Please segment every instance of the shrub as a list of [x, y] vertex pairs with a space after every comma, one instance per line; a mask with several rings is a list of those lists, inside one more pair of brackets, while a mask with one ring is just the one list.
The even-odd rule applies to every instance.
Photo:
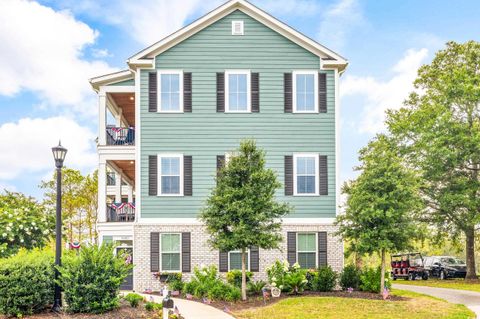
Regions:
[[163, 307], [162, 304], [149, 301], [145, 303], [145, 309], [148, 311], [161, 311]]
[[306, 278], [306, 271], [300, 268], [299, 264], [297, 263], [290, 267], [288, 261], [281, 262], [277, 260], [277, 261], [266, 269], [268, 278], [271, 285], [280, 289], [284, 292], [293, 293], [295, 294], [303, 292], [307, 286], [308, 282]]
[[78, 256], [72, 253], [65, 258], [63, 266], [59, 267], [60, 275], [60, 283], [63, 289], [69, 312], [96, 313], [102, 313], [118, 307], [119, 303], [119, 299], [118, 295], [120, 286], [128, 274], [132, 266], [126, 264], [123, 257], [114, 255], [113, 245], [108, 244], [100, 246], [96, 245], [82, 248]]
[[125, 300], [129, 302], [130, 306], [134, 308], [137, 308], [140, 302], [144, 300], [144, 299], [141, 295], [134, 293], [128, 293], [124, 298]]
[[288, 261], [285, 260], [282, 262], [278, 260], [271, 265], [266, 268], [268, 279], [269, 282], [272, 286], [277, 287], [283, 291], [287, 291], [285, 289], [284, 281], [285, 283], [285, 278], [290, 269]]
[[218, 275], [217, 269], [214, 265], [209, 267], [204, 267], [200, 269], [196, 267], [194, 269], [194, 273], [190, 281], [184, 284], [183, 292], [186, 293], [191, 294], [198, 298], [206, 297], [213, 300], [227, 300], [228, 297], [232, 301], [238, 300], [237, 295], [240, 290], [238, 288], [223, 282]]
[[[289, 272], [288, 272], [284, 279], [284, 286], [283, 288], [289, 293], [293, 294], [297, 294], [302, 293], [305, 289], [307, 285], [308, 281], [306, 278], [306, 271], [301, 269], [295, 269], [295, 268], [297, 264], [291, 267], [296, 270]], [[282, 289], [281, 287], [278, 288]]]
[[317, 291], [326, 292], [332, 291], [335, 288], [338, 276], [338, 274], [329, 266], [324, 266], [319, 268], [317, 273], [314, 279], [313, 285], [313, 289]]
[[29, 315], [43, 310], [45, 307], [53, 302], [54, 276], [53, 255], [46, 251], [35, 250], [30, 252], [22, 251], [16, 255], [7, 259], [0, 259], [0, 313], [10, 316], [18, 316]]
[[167, 279], [166, 282], [170, 290], [175, 291], [181, 291], [183, 288], [184, 284], [182, 280], [182, 273], [168, 273]]
[[[232, 270], [227, 273], [226, 278], [228, 283], [235, 286], [239, 288], [241, 288], [242, 278], [242, 274], [241, 270]], [[246, 271], [246, 279], [247, 285], [251, 280], [252, 276], [253, 278], [253, 273], [249, 271]]]
[[241, 299], [241, 292], [240, 288], [230, 285], [230, 287], [224, 299], [229, 302], [235, 302]]
[[[360, 290], [368, 292], [380, 293], [381, 284], [381, 271], [380, 267], [376, 268], [368, 268], [363, 270], [360, 276]], [[391, 283], [389, 280], [389, 274], [387, 271], [385, 274], [385, 287], [389, 289], [391, 288]]]
[[317, 271], [311, 269], [307, 270], [307, 271], [305, 275], [307, 280], [307, 284], [306, 285], [305, 290], [314, 290], [314, 284], [318, 275]]
[[253, 295], [260, 295], [262, 294], [262, 290], [266, 285], [266, 283], [267, 282], [259, 280], [261, 281], [256, 281], [254, 282], [252, 281], [247, 284], [247, 290], [248, 294]]
[[352, 288], [356, 290], [359, 289], [360, 283], [361, 270], [354, 265], [349, 265], [345, 267], [344, 268], [341, 273], [340, 276], [339, 284], [343, 290], [347, 290], [348, 288]]

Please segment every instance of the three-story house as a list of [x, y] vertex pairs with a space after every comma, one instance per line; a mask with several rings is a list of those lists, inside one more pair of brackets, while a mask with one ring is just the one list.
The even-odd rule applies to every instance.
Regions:
[[276, 194], [278, 200], [291, 203], [295, 210], [283, 220], [281, 249], [268, 251], [252, 247], [248, 250], [248, 266], [257, 280], [266, 277], [265, 268], [278, 259], [300, 264], [303, 268], [313, 268], [327, 264], [339, 271], [343, 265], [343, 243], [335, 234], [337, 229], [333, 224], [337, 211], [339, 194], [338, 183], [339, 78], [348, 64], [344, 58], [300, 33], [244, 0], [231, 0], [185, 27], [129, 58], [127, 70], [90, 79], [99, 97], [99, 208], [98, 229], [101, 240], [119, 242], [119, 248], [133, 252], [134, 272], [126, 287], [140, 291], [159, 288], [160, 284], [152, 274], [158, 272], [182, 272], [185, 278], [191, 274], [195, 266], [215, 264], [223, 273], [241, 266], [239, 251], [221, 252], [212, 250], [207, 244], [208, 236], [197, 216], [214, 186], [217, 168], [243, 138], [252, 138], [267, 152], [266, 165], [276, 171], [283, 186]]

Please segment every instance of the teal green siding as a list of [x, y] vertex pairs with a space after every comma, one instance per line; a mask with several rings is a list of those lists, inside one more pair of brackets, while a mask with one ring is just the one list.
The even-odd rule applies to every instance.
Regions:
[[134, 86], [135, 84], [135, 83], [134, 79], [129, 79], [127, 80], [126, 80], [110, 84], [108, 85], [111, 86]]
[[[267, 166], [276, 170], [282, 184], [284, 180], [284, 156], [300, 152], [317, 152], [328, 156], [329, 196], [302, 197], [284, 196], [284, 189], [279, 189], [277, 195], [279, 200], [292, 203], [296, 210], [288, 217], [335, 217], [335, 210], [335, 88], [333, 71], [327, 71], [328, 112], [319, 114], [298, 114], [284, 113], [283, 73], [302, 69], [319, 70], [319, 57], [313, 54], [239, 11], [236, 11], [156, 57], [156, 69], [180, 69], [186, 72], [192, 72], [193, 113], [175, 114], [148, 113], [148, 71], [142, 71], [140, 79], [141, 123], [141, 218], [182, 217], [196, 217], [213, 185], [216, 172], [216, 156], [236, 148], [242, 138], [255, 138], [259, 146], [267, 151]], [[148, 155], [163, 153], [180, 153], [193, 156], [193, 196], [183, 197], [170, 197], [148, 196]], [[260, 113], [242, 114], [216, 113], [216, 72], [222, 72], [227, 69], [249, 69], [260, 74]], [[231, 23], [232, 19], [243, 19], [245, 36], [231, 36]]]

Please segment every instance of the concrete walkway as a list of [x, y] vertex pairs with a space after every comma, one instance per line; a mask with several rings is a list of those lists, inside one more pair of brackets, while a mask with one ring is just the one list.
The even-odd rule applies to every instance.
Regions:
[[[234, 319], [234, 317], [218, 309], [211, 306], [207, 305], [194, 301], [186, 300], [185, 299], [171, 298], [174, 300], [174, 304], [178, 307], [180, 314], [186, 319]], [[153, 296], [154, 301], [158, 303], [162, 303], [162, 297], [157, 295], [142, 294], [148, 301]]]
[[471, 291], [453, 289], [441, 288], [429, 287], [425, 286], [407, 285], [397, 284], [393, 284], [393, 288], [411, 291], [428, 295], [443, 299], [449, 302], [457, 304], [462, 304], [466, 306], [476, 314], [478, 319], [480, 316], [480, 293]]

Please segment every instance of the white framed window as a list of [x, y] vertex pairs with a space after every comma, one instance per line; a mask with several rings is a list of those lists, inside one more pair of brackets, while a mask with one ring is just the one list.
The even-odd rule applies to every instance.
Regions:
[[159, 196], [183, 196], [183, 154], [158, 154], [158, 192]]
[[[228, 254], [228, 269], [229, 271], [234, 270], [241, 270], [242, 266], [241, 251], [230, 251]], [[246, 270], [250, 270], [250, 250], [246, 250]]]
[[297, 235], [297, 261], [301, 268], [306, 269], [312, 269], [317, 267], [317, 233], [306, 233], [298, 232]]
[[232, 21], [232, 35], [244, 35], [244, 21], [240, 20], [236, 20]]
[[157, 74], [158, 98], [158, 112], [171, 113], [178, 113], [183, 112], [183, 72], [176, 70], [158, 70]]
[[318, 71], [293, 71], [293, 113], [318, 113]]
[[310, 154], [294, 154], [294, 195], [301, 196], [309, 196], [318, 195], [319, 193], [318, 187], [319, 183], [319, 158], [318, 154]]
[[181, 234], [177, 233], [162, 233], [160, 236], [160, 250], [161, 248], [160, 257], [161, 271], [176, 272], [181, 271]]
[[251, 112], [251, 105], [250, 72], [249, 70], [229, 70], [225, 72], [225, 112], [238, 113], [242, 113]]

